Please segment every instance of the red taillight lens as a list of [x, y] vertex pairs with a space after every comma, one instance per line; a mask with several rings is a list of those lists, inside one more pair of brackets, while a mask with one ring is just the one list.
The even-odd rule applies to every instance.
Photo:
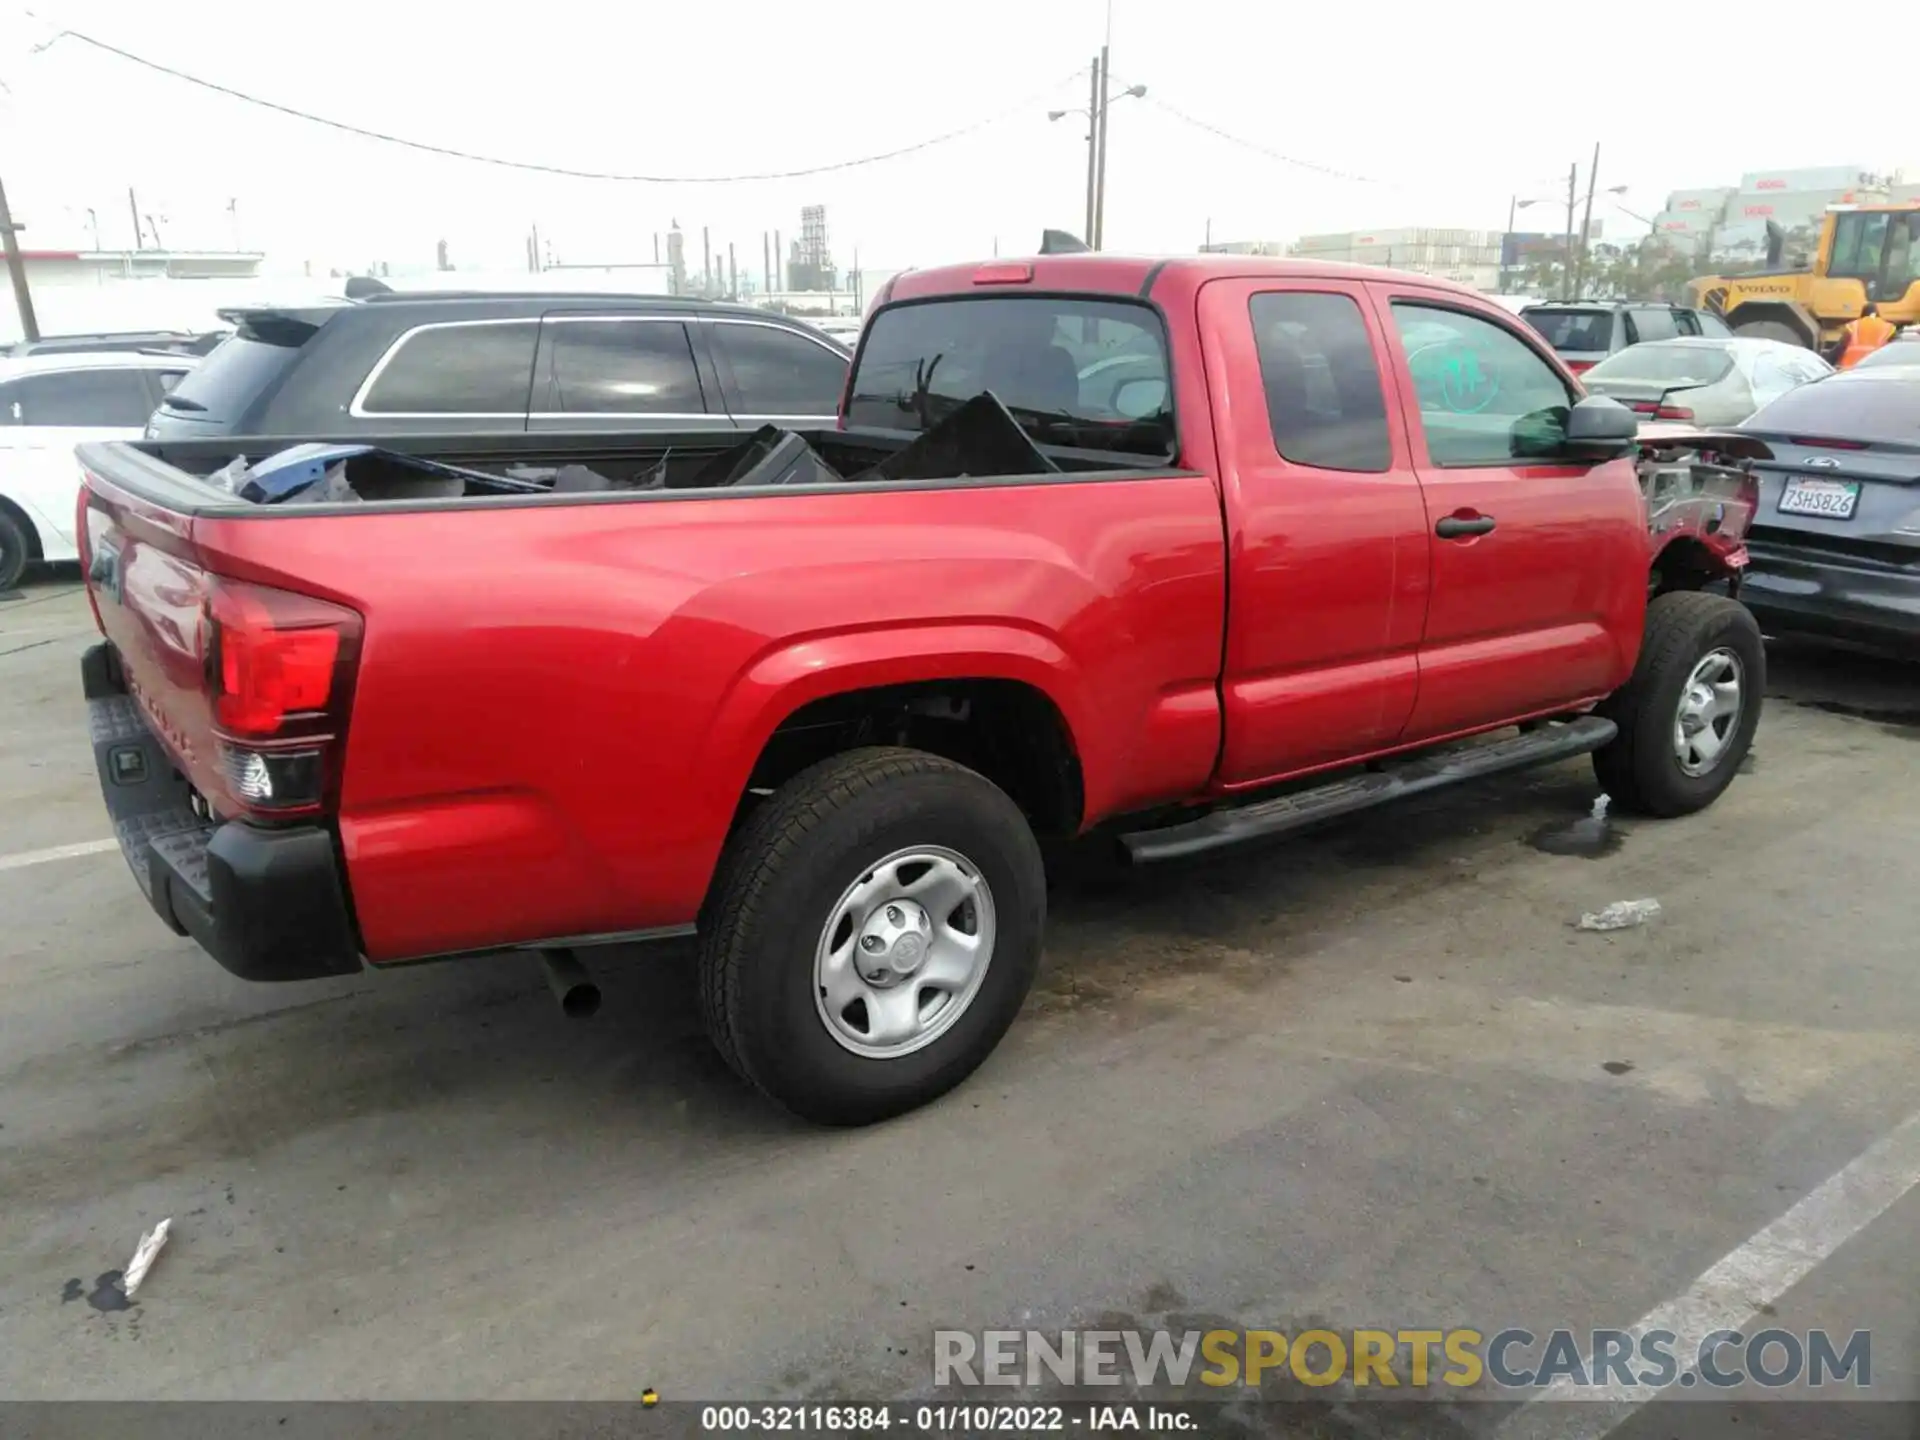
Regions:
[[1675, 406], [1661, 405], [1656, 408], [1655, 417], [1660, 420], [1689, 421], [1694, 419], [1694, 413], [1690, 408]]
[[1652, 402], [1632, 402], [1629, 407], [1636, 413], [1653, 415], [1658, 413], [1660, 407]]
[[282, 814], [320, 809], [334, 788], [361, 633], [361, 617], [340, 605], [259, 585], [214, 578], [205, 604], [207, 680], [214, 722], [221, 744], [221, 764], [235, 800], [252, 809]]
[[1584, 361], [1568, 361], [1567, 364], [1570, 371], [1577, 376], [1591, 369], [1598, 362]]
[[1827, 437], [1816, 437], [1795, 435], [1787, 437], [1793, 444], [1822, 449], [1863, 450], [1868, 448], [1867, 442]]
[[977, 285], [996, 284], [1019, 284], [1031, 282], [1033, 276], [1033, 268], [1031, 264], [1019, 262], [998, 262], [980, 266], [974, 272], [973, 283]]
[[339, 632], [328, 628], [286, 631], [259, 626], [235, 626], [222, 621], [218, 631], [220, 671], [215, 697], [215, 719], [224, 730], [240, 736], [272, 737], [288, 716], [325, 710], [340, 646]]

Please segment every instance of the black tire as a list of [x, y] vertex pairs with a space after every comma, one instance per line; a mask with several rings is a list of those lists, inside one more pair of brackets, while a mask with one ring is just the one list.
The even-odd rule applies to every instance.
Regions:
[[[1723, 596], [1696, 591], [1666, 593], [1649, 602], [1642, 646], [1634, 672], [1627, 684], [1598, 707], [1598, 713], [1616, 721], [1620, 731], [1614, 741], [1593, 755], [1594, 769], [1602, 786], [1619, 808], [1662, 818], [1693, 813], [1711, 804], [1731, 783], [1752, 742], [1760, 717], [1765, 687], [1765, 652], [1757, 621], [1743, 605]], [[1742, 704], [1722, 750], [1704, 774], [1691, 774], [1682, 766], [1673, 738], [1683, 690], [1697, 665], [1715, 650], [1729, 650], [1741, 666]]]
[[[898, 1115], [936, 1098], [966, 1079], [996, 1047], [1024, 1002], [1038, 968], [1047, 899], [1041, 850], [1021, 812], [1003, 791], [972, 770], [933, 755], [906, 749], [868, 748], [835, 756], [798, 774], [756, 810], [729, 845], [701, 933], [699, 960], [701, 1014], [710, 1038], [733, 1069], [771, 1098], [805, 1119], [828, 1125], [862, 1125]], [[992, 894], [996, 934], [987, 969], [970, 1003], [946, 1031], [920, 1050], [885, 1060], [857, 1054], [834, 1038], [816, 1007], [814, 954], [832, 910], [847, 887], [887, 854], [916, 845], [944, 846], [976, 866]]]
[[0, 507], [0, 591], [12, 590], [20, 581], [33, 552], [32, 538], [21, 521], [5, 509]]
[[1739, 337], [1772, 340], [1807, 348], [1807, 341], [1802, 333], [1786, 322], [1771, 320], [1752, 320], [1734, 327], [1734, 333]]

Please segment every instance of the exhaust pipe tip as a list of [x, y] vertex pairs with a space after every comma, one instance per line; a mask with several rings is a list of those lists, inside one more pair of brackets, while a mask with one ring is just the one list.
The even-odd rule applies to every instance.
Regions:
[[565, 950], [540, 951], [546, 980], [564, 1016], [570, 1019], [587, 1019], [598, 1013], [602, 998], [600, 989], [572, 952]]

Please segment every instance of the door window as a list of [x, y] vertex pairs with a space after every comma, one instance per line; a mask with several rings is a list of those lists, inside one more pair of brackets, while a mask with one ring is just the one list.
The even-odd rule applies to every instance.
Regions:
[[1374, 348], [1357, 303], [1349, 296], [1335, 293], [1272, 292], [1253, 295], [1250, 309], [1273, 443], [1282, 457], [1296, 464], [1342, 471], [1384, 473], [1391, 464], [1391, 444]]
[[139, 369], [100, 369], [49, 373], [21, 377], [6, 388], [7, 421], [24, 426], [137, 429], [144, 426], [155, 404]]
[[402, 415], [525, 416], [531, 379], [538, 325], [531, 321], [506, 323], [458, 323], [425, 327], [405, 336], [376, 369], [354, 409], [354, 413]]
[[1679, 334], [1686, 336], [1697, 336], [1702, 333], [1700, 323], [1692, 311], [1674, 311], [1672, 317]]
[[1664, 308], [1649, 307], [1633, 310], [1632, 317], [1638, 340], [1644, 342], [1675, 338], [1678, 333], [1673, 312]]
[[708, 411], [686, 326], [678, 321], [594, 317], [548, 321], [553, 360], [553, 411], [569, 414], [703, 415]]
[[1441, 468], [1507, 466], [1518, 460], [1558, 458], [1565, 441], [1566, 421], [1573, 397], [1560, 377], [1538, 353], [1506, 328], [1481, 317], [1434, 306], [1395, 302], [1392, 310], [1415, 393], [1431, 463]]
[[741, 323], [712, 323], [708, 331], [720, 360], [731, 372], [738, 413], [751, 416], [827, 416], [837, 413], [850, 361], [806, 337], [769, 325]]

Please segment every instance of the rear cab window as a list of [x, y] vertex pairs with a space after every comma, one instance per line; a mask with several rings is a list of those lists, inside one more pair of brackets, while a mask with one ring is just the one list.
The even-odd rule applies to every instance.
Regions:
[[849, 389], [845, 422], [851, 427], [913, 432], [925, 430], [983, 391], [992, 391], [1035, 443], [1171, 460], [1177, 449], [1166, 330], [1159, 312], [1145, 302], [1079, 295], [945, 297], [901, 302], [877, 311], [868, 324]]
[[1588, 354], [1611, 351], [1614, 339], [1615, 313], [1606, 309], [1530, 308], [1522, 311], [1522, 317], [1557, 352], [1564, 354]]

